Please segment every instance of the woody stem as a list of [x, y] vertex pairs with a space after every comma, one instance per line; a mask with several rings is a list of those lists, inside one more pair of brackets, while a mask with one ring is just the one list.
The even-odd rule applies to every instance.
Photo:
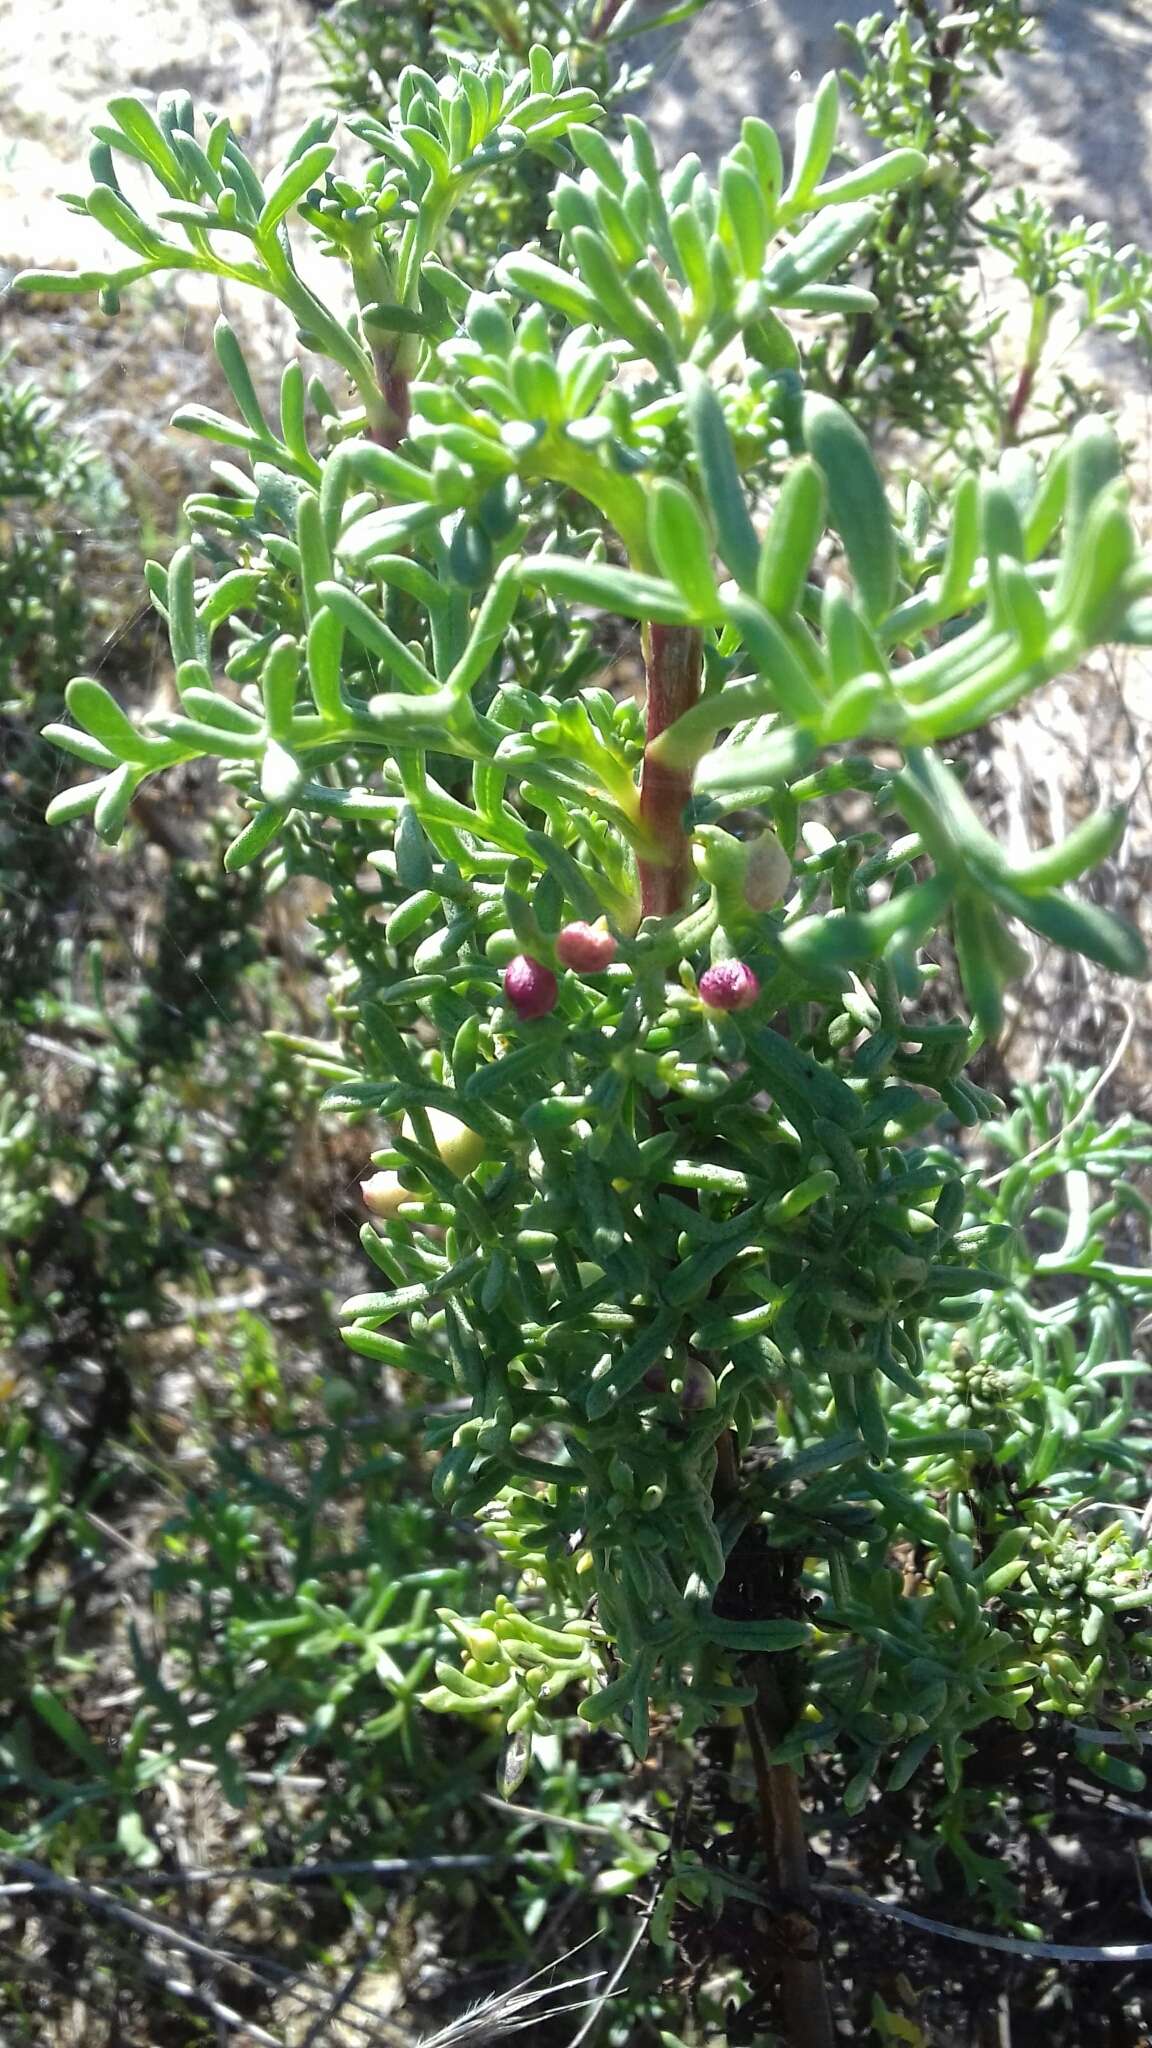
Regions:
[[687, 893], [691, 872], [689, 841], [684, 815], [691, 795], [692, 769], [670, 766], [652, 757], [651, 743], [699, 700], [702, 663], [702, 639], [698, 628], [654, 624], [645, 625], [643, 640], [647, 689], [646, 750], [640, 784], [640, 815], [650, 850], [639, 862], [642, 912], [646, 916], [668, 916], [680, 909]]
[[396, 350], [376, 345], [372, 351], [380, 392], [384, 402], [383, 416], [369, 423], [367, 438], [390, 450], [398, 448], [406, 437], [409, 425], [411, 405], [408, 377], [396, 361]]
[[[790, 1764], [772, 1761], [772, 1752], [794, 1724], [796, 1705], [779, 1656], [759, 1655], [747, 1659], [743, 1673], [756, 1684], [756, 1697], [743, 1712], [756, 1781], [763, 1875], [776, 1905], [769, 1922], [770, 1938], [760, 1959], [759, 1978], [771, 1998], [781, 2041], [789, 2048], [834, 2048], [834, 2029], [820, 1954], [799, 1776]], [[730, 1429], [718, 1441], [713, 1496], [717, 1512], [738, 1501], [742, 1489], [737, 1438]]]

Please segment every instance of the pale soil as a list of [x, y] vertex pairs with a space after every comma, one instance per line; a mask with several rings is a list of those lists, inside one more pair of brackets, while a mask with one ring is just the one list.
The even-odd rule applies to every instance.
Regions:
[[[1072, 211], [1089, 212], [1109, 220], [1122, 234], [1147, 241], [1152, 232], [1152, 0], [1037, 0], [1040, 29], [1033, 55], [1006, 59], [1003, 82], [989, 96], [990, 127], [1000, 138], [995, 158], [1006, 183], [1037, 181], [1049, 198]], [[698, 149], [705, 155], [723, 147], [745, 113], [758, 112], [787, 128], [791, 111], [827, 69], [844, 60], [835, 23], [873, 10], [849, 0], [715, 0], [690, 27], [673, 54], [657, 55], [651, 117], [673, 150]]]
[[87, 182], [82, 169], [88, 129], [113, 95], [131, 92], [153, 95], [179, 86], [188, 89], [200, 107], [227, 111], [266, 167], [314, 110], [319, 68], [308, 38], [313, 12], [296, 0], [250, 5], [241, 0], [35, 0], [2, 0], [0, 7], [0, 274], [4, 265], [92, 265], [99, 246], [99, 229], [67, 213], [52, 196], [62, 185], [82, 188]]

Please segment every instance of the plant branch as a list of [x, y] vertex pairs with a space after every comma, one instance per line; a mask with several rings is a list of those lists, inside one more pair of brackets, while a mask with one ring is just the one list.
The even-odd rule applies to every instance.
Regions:
[[381, 447], [394, 450], [400, 447], [407, 435], [411, 414], [410, 381], [397, 361], [394, 352], [376, 345], [372, 351], [379, 387], [384, 403], [383, 415], [369, 420], [367, 438]]
[[682, 907], [690, 879], [690, 850], [683, 816], [691, 795], [692, 769], [667, 765], [653, 755], [652, 743], [699, 700], [703, 642], [697, 628], [649, 624], [643, 629], [647, 693], [646, 752], [641, 776], [640, 817], [650, 842], [658, 851], [640, 859], [641, 903], [644, 916], [670, 916]]
[[822, 1967], [817, 1947], [818, 1935], [798, 1777], [791, 1765], [770, 1762], [770, 1753], [787, 1729], [774, 1667], [779, 1660], [763, 1657], [752, 1660], [757, 1680], [757, 1699], [744, 1713], [757, 1783], [764, 1862], [771, 1890], [780, 1899], [772, 1925], [779, 1951], [769, 1962], [776, 1976], [782, 2032], [789, 2048], [832, 2048], [835, 2040]]
[[[745, 1724], [756, 1777], [764, 1871], [776, 1908], [772, 1922], [773, 1950], [765, 1958], [763, 1975], [775, 1989], [783, 2038], [790, 2048], [834, 2048], [834, 2034], [820, 1957], [813, 1891], [797, 1772], [789, 1765], [771, 1762], [771, 1754], [794, 1722], [794, 1708], [780, 1675], [785, 1659], [762, 1655], [748, 1659], [745, 1669], [757, 1686], [756, 1700], [745, 1709]], [[736, 1436], [729, 1430], [718, 1442], [713, 1498], [717, 1512], [732, 1506], [742, 1494]]]

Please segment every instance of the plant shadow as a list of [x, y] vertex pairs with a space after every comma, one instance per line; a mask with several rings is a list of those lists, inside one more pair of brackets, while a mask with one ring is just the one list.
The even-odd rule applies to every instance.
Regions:
[[[987, 99], [1005, 180], [1040, 178], [1058, 211], [1086, 211], [1109, 222], [1121, 237], [1152, 238], [1152, 16], [1141, 0], [1050, 0], [1038, 7], [1032, 51], [1008, 57]], [[759, 113], [789, 133], [796, 108], [827, 69], [845, 63], [847, 50], [836, 24], [865, 10], [859, 0], [710, 0], [679, 34], [660, 31], [636, 41], [637, 58], [653, 67], [645, 95], [647, 114], [668, 156], [695, 149], [708, 164], [727, 146], [744, 114]]]

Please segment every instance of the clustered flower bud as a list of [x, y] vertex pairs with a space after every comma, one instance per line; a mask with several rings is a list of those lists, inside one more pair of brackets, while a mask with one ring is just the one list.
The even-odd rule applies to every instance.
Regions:
[[780, 902], [792, 874], [792, 863], [775, 833], [768, 828], [747, 839], [738, 839], [732, 832], [699, 824], [694, 834], [693, 861], [698, 873], [716, 892], [722, 923], [738, 923], [750, 912], [765, 912]]
[[377, 1218], [390, 1218], [396, 1216], [403, 1201], [414, 1199], [410, 1191], [403, 1187], [395, 1170], [381, 1170], [360, 1183], [361, 1196], [371, 1215]]
[[787, 887], [792, 873], [791, 862], [775, 833], [767, 829], [746, 844], [747, 855], [743, 886], [744, 898], [750, 909], [765, 912], [779, 902]]
[[579, 920], [566, 925], [559, 933], [556, 940], [556, 955], [562, 966], [580, 972], [597, 973], [603, 971], [613, 963], [617, 949], [616, 941], [603, 920], [598, 920], [595, 925]]
[[738, 960], [726, 960], [714, 964], [701, 975], [698, 986], [701, 999], [709, 1009], [726, 1013], [744, 1010], [754, 1004], [760, 993], [760, 985], [757, 977], [747, 965]]
[[[459, 1177], [467, 1177], [485, 1155], [486, 1143], [477, 1133], [449, 1113], [431, 1107], [426, 1113], [436, 1151], [445, 1164]], [[413, 1192], [403, 1186], [395, 1170], [387, 1169], [378, 1172], [361, 1182], [361, 1195], [370, 1213], [377, 1218], [388, 1218], [396, 1215], [402, 1203], [417, 1200]], [[410, 1139], [415, 1135], [410, 1117], [404, 1116], [401, 1126], [402, 1134]]]
[[558, 992], [556, 975], [545, 965], [530, 955], [521, 954], [514, 957], [505, 970], [503, 984], [505, 997], [522, 1022], [542, 1018], [555, 1008]]

